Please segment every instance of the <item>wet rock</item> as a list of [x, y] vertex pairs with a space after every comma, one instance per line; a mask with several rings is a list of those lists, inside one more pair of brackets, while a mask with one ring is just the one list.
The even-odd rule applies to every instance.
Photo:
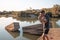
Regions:
[[35, 25], [23, 27], [23, 32], [26, 33], [34, 35], [40, 35], [38, 36], [42, 35], [43, 31], [42, 26], [41, 24], [37, 24]]
[[17, 31], [20, 27], [18, 22], [14, 22], [5, 27], [5, 29], [7, 29], [9, 31]]

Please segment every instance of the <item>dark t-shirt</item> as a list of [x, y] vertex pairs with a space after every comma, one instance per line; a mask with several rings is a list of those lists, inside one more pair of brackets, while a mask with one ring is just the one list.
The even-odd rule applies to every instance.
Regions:
[[45, 17], [47, 21], [47, 23], [45, 23], [45, 28], [50, 28], [49, 22], [49, 18], [50, 18], [48, 14], [46, 14]]

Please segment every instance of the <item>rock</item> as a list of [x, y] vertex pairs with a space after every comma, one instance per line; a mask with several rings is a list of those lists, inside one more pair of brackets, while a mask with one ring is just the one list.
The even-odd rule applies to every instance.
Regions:
[[23, 32], [26, 33], [34, 35], [38, 35], [41, 36], [43, 32], [42, 25], [41, 24], [37, 24], [35, 25], [23, 27]]
[[[23, 27], [23, 32], [26, 33], [30, 34], [35, 35], [41, 36], [43, 32], [43, 29], [42, 24], [37, 24], [35, 25], [34, 25]], [[52, 24], [50, 22], [50, 27], [52, 27]]]
[[14, 22], [5, 27], [5, 29], [7, 29], [9, 31], [17, 31], [20, 27], [18, 22]]

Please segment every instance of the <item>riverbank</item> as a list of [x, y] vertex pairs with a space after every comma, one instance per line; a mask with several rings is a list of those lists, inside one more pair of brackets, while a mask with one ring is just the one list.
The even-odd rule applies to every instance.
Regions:
[[[60, 28], [50, 28], [50, 30], [48, 34], [49, 40], [60, 40]], [[44, 40], [42, 39], [44, 38], [40, 37], [36, 40]]]

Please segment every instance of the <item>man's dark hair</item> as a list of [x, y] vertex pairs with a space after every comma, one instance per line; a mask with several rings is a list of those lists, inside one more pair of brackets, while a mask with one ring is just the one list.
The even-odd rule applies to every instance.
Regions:
[[41, 10], [41, 13], [45, 13], [45, 11], [43, 10]]

